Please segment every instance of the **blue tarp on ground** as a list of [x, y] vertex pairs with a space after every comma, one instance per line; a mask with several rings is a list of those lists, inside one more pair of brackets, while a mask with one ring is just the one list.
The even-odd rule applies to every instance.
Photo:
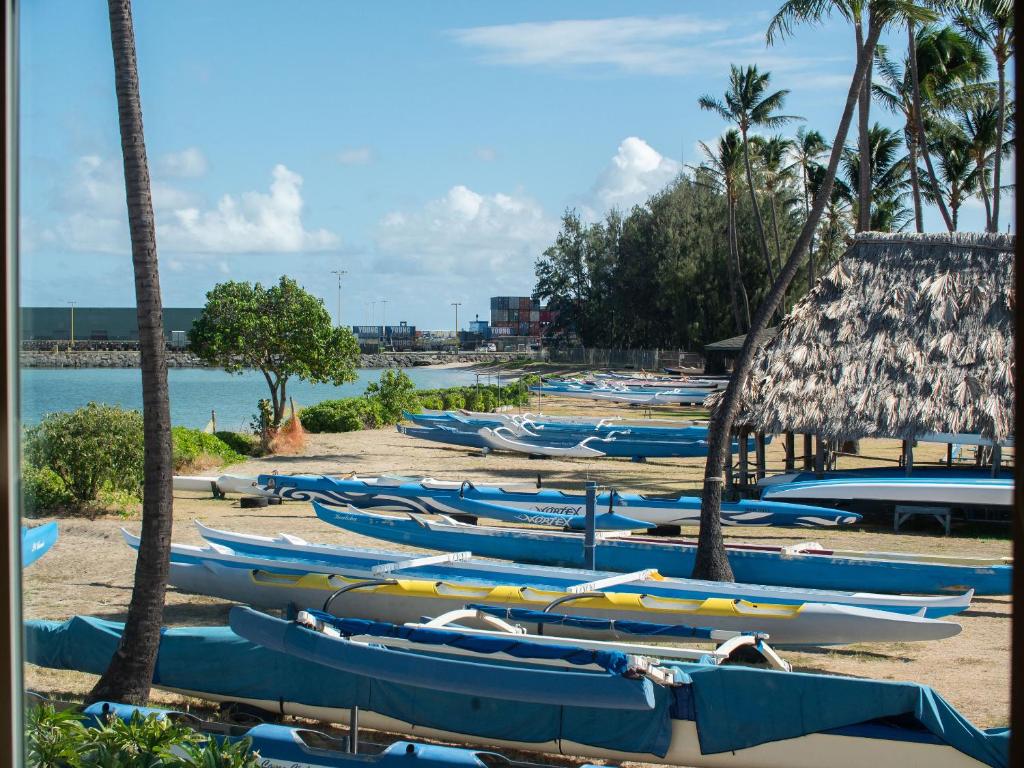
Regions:
[[935, 737], [985, 764], [1002, 768], [1008, 765], [1008, 731], [1002, 730], [989, 732], [981, 731], [968, 721], [931, 688], [912, 683], [881, 681], [797, 673], [776, 672], [735, 667], [719, 667], [708, 669], [687, 669], [701, 749], [704, 754], [725, 752], [884, 718], [911, 717]]
[[[492, 738], [538, 743], [563, 739], [616, 751], [664, 755], [670, 743], [670, 691], [656, 685], [654, 710], [612, 711], [604, 709], [525, 703], [447, 693], [379, 681], [367, 676], [350, 674], [262, 648], [237, 636], [228, 627], [167, 628], [163, 632], [153, 684], [166, 687], [215, 694], [221, 697], [280, 700], [308, 705], [343, 709], [355, 706], [420, 726]], [[100, 674], [106, 669], [119, 641], [123, 624], [87, 617], [75, 617], [66, 622], [26, 621], [25, 661], [41, 666]]]

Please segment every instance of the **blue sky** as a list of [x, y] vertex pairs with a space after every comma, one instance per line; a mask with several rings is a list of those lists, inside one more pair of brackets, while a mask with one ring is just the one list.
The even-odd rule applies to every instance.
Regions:
[[[838, 19], [766, 48], [763, 34], [774, 4], [759, 2], [559, 2], [473, 3], [207, 2], [135, 0], [135, 18], [144, 120], [154, 191], [164, 304], [198, 306], [211, 285], [226, 279], [272, 281], [287, 272], [337, 310], [335, 269], [344, 269], [342, 318], [345, 323], [381, 322], [402, 319], [427, 329], [452, 327], [452, 301], [462, 302], [459, 321], [488, 316], [488, 296], [530, 293], [535, 258], [550, 243], [567, 206], [595, 217], [614, 205], [626, 209], [663, 187], [686, 164], [698, 162], [697, 142], [715, 139], [724, 128], [719, 118], [696, 107], [698, 96], [723, 92], [730, 63], [755, 64], [773, 73], [773, 86], [792, 90], [785, 108], [828, 136], [834, 135], [852, 69], [852, 30]], [[53, 0], [21, 4], [22, 304], [122, 306], [134, 304], [107, 17], [104, 3]], [[961, 212], [961, 229], [978, 228], [984, 221], [979, 204]], [[927, 229], [940, 228], [938, 214], [928, 211]], [[874, 117], [894, 126], [894, 119], [875, 106]]]

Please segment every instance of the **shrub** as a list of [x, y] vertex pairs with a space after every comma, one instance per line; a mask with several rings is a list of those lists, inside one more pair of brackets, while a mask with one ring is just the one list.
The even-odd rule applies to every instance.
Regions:
[[466, 407], [466, 403], [464, 395], [457, 389], [453, 388], [442, 392], [443, 409], [448, 410], [452, 410], [461, 409]]
[[71, 709], [57, 712], [51, 705], [44, 704], [29, 710], [26, 727], [26, 754], [31, 768], [94, 768], [103, 767], [174, 768], [255, 768], [261, 764], [258, 755], [252, 752], [250, 740], [223, 743], [205, 737], [171, 719], [152, 714], [145, 716], [136, 711], [128, 722], [112, 717], [97, 726], [85, 727], [81, 713]]
[[191, 465], [226, 465], [240, 462], [245, 458], [216, 436], [199, 430], [182, 427], [172, 427], [173, 447], [173, 459], [175, 470], [178, 471]]
[[303, 409], [300, 416], [303, 426], [307, 432], [341, 432], [356, 431], [366, 428], [374, 429], [382, 426], [385, 422], [381, 405], [375, 398], [360, 397], [325, 401]]
[[389, 369], [382, 373], [378, 382], [370, 382], [365, 391], [366, 397], [379, 402], [383, 423], [395, 424], [401, 419], [403, 410], [418, 410], [418, 400], [415, 395], [415, 386], [412, 380], [402, 369]]
[[258, 456], [261, 452], [260, 440], [256, 435], [244, 432], [222, 431], [218, 431], [213, 434], [237, 453], [247, 456]]
[[25, 458], [28, 463], [42, 470], [49, 470], [62, 481], [67, 492], [74, 501], [81, 503], [95, 501], [101, 488], [106, 487], [138, 494], [143, 478], [143, 420], [140, 412], [96, 403], [90, 403], [74, 411], [48, 414], [40, 424], [26, 431]]
[[442, 397], [434, 392], [424, 392], [418, 394], [419, 405], [421, 409], [438, 410], [443, 410], [443, 401]]
[[63, 481], [56, 473], [49, 469], [36, 467], [26, 462], [23, 467], [22, 476], [22, 495], [24, 507], [24, 512], [28, 515], [39, 515], [58, 510], [71, 504], [74, 500]]

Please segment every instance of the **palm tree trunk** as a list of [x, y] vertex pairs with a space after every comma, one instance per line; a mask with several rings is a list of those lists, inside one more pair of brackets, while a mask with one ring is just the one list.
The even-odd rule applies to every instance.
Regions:
[[[857, 218], [855, 230], [858, 232], [870, 230], [871, 166], [871, 153], [869, 131], [871, 93], [870, 72], [872, 63], [869, 58], [867, 72], [858, 101], [859, 112], [858, 121], [859, 132], [858, 191], [857, 195], [858, 205]], [[860, 64], [859, 59], [864, 56], [863, 34], [859, 17], [855, 24], [855, 32], [858, 55], [858, 68]]]
[[761, 344], [761, 337], [787, 286], [798, 270], [815, 228], [830, 197], [843, 148], [852, 120], [854, 110], [882, 27], [871, 22], [863, 54], [859, 60], [850, 86], [844, 111], [833, 143], [824, 181], [815, 198], [809, 219], [805, 223], [792, 249], [781, 274], [758, 309], [737, 360], [732, 377], [711, 420], [707, 461], [705, 470], [698, 545], [693, 577], [723, 581], [734, 580], [725, 550], [720, 517], [723, 492], [723, 471], [730, 452], [730, 435], [741, 406], [742, 395], [750, 375], [754, 356]]
[[735, 270], [740, 296], [742, 300], [743, 322], [740, 333], [745, 333], [750, 326], [751, 318], [748, 292], [745, 286], [743, 270], [739, 250], [736, 220], [736, 207], [737, 203], [734, 190], [727, 190], [729, 219], [729, 228], [731, 239], [731, 252], [735, 262]]
[[743, 143], [745, 171], [754, 214], [759, 247], [765, 263], [770, 283], [775, 283], [774, 271], [767, 244], [763, 221], [757, 199], [752, 174], [746, 128], [741, 128]]
[[130, 0], [108, 0], [115, 78], [137, 305], [144, 422], [144, 487], [142, 525], [132, 595], [121, 641], [107, 669], [88, 696], [93, 700], [104, 699], [143, 705], [148, 700], [159, 644], [168, 571], [172, 523], [172, 454], [166, 356], [152, 198], [142, 121], [135, 46]]
[[[816, 228], [812, 231], [811, 238], [808, 249], [808, 291], [812, 290], [816, 281], [814, 252]], [[803, 194], [805, 206], [805, 222], [809, 220], [810, 214], [809, 183], [807, 164], [802, 164], [803, 188]]]
[[[781, 245], [778, 231], [776, 211], [776, 196], [774, 190], [770, 190], [771, 206], [770, 210], [771, 218], [771, 222], [773, 233], [773, 237], [775, 248], [775, 260], [777, 265], [781, 268]], [[781, 307], [783, 316], [787, 310], [787, 299], [786, 292], [784, 292]]]
[[985, 170], [984, 163], [976, 164], [979, 181], [979, 187], [982, 199], [985, 207], [986, 217], [986, 231], [992, 232], [992, 212], [988, 190], [984, 180], [984, 176]]
[[918, 168], [917, 136], [912, 122], [905, 127], [908, 147], [909, 168], [913, 199], [916, 231], [920, 233], [924, 233], [923, 220], [923, 211]]
[[1002, 151], [1004, 139], [1006, 102], [1005, 56], [997, 54], [996, 58], [998, 78], [998, 100], [997, 137], [994, 160], [992, 202], [992, 213], [989, 231], [994, 232], [999, 232], [999, 218], [1001, 191], [1001, 173]]
[[739, 305], [737, 281], [733, 251], [731, 205], [727, 199], [727, 252], [726, 259], [731, 309], [737, 334], [743, 334], [743, 328]]
[[908, 61], [911, 75], [912, 93], [912, 108], [918, 140], [927, 171], [934, 198], [948, 230], [952, 230], [952, 222], [944, 201], [932, 163], [928, 146], [928, 142], [923, 120], [921, 96], [916, 56], [916, 39], [913, 20], [908, 19], [907, 23], [908, 41]]

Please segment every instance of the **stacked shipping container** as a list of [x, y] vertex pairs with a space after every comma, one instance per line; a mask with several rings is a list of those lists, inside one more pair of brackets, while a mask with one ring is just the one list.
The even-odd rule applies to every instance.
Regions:
[[552, 320], [552, 313], [542, 306], [539, 300], [529, 297], [515, 296], [491, 297], [491, 334], [495, 336], [525, 336], [538, 337], [542, 335], [545, 327]]

